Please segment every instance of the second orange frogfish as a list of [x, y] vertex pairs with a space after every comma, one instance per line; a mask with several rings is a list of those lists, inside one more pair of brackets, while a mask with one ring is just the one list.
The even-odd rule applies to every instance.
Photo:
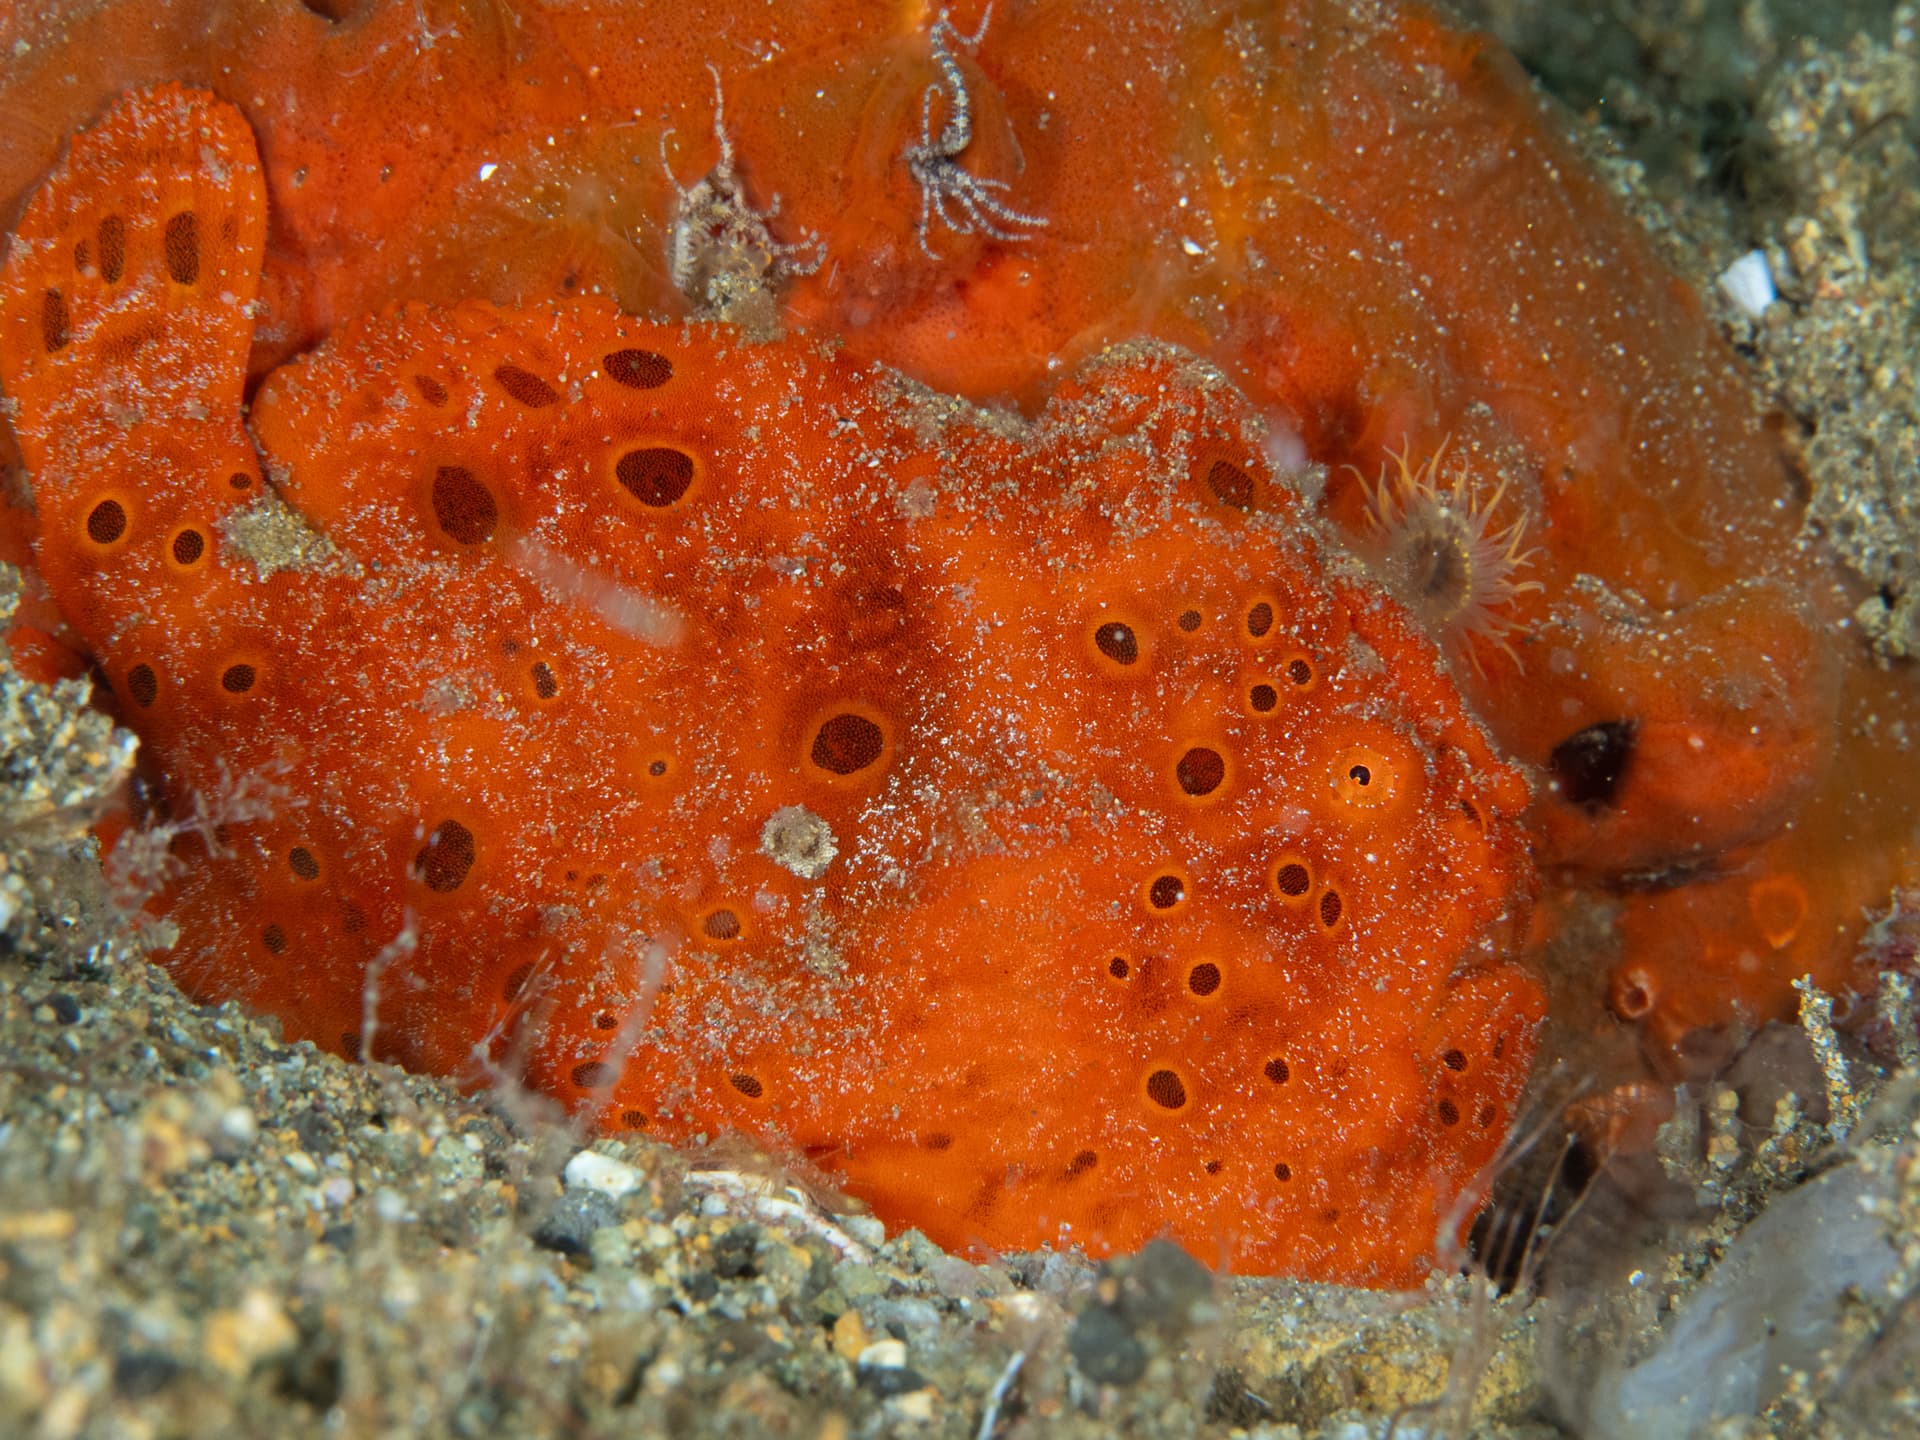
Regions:
[[[171, 86], [127, 97], [75, 142], [20, 222], [0, 285], [1, 369], [40, 511], [39, 567], [165, 782], [177, 877], [160, 905], [180, 936], [167, 963], [191, 991], [240, 997], [322, 1047], [480, 1079], [509, 1069], [604, 1124], [681, 1141], [743, 1130], [811, 1160], [885, 1217], [953, 1247], [1129, 1249], [1166, 1234], [1216, 1264], [1384, 1286], [1415, 1283], [1473, 1213], [1527, 1076], [1544, 999], [1515, 951], [1533, 899], [1522, 776], [1495, 753], [1417, 621], [1321, 537], [1243, 397], [1206, 363], [1154, 341], [1088, 359], [1032, 422], [976, 409], [806, 338], [751, 343], [729, 325], [638, 320], [601, 301], [398, 308], [351, 323], [242, 398], [267, 212], [252, 136], [237, 111], [205, 93]], [[221, 811], [237, 775], [267, 789], [271, 813]]]

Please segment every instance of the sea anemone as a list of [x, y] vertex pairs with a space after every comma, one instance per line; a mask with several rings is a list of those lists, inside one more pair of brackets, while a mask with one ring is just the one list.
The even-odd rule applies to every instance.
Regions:
[[1483, 675], [1479, 652], [1486, 644], [1499, 648], [1519, 667], [1520, 661], [1509, 638], [1514, 628], [1512, 605], [1523, 594], [1543, 588], [1538, 581], [1516, 578], [1537, 552], [1524, 546], [1528, 521], [1523, 516], [1496, 530], [1491, 519], [1506, 491], [1505, 480], [1485, 499], [1475, 493], [1464, 465], [1444, 487], [1438, 473], [1447, 448], [1445, 440], [1422, 464], [1412, 465], [1409, 450], [1389, 453], [1397, 473], [1384, 469], [1369, 493], [1370, 536], [1366, 547], [1382, 580], [1427, 626], [1444, 647], [1461, 654]]

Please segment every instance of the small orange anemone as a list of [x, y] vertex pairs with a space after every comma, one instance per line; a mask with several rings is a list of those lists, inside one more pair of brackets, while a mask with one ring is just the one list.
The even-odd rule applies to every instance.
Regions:
[[1466, 657], [1479, 674], [1478, 646], [1489, 643], [1520, 664], [1509, 638], [1514, 628], [1513, 604], [1524, 594], [1543, 589], [1538, 581], [1516, 578], [1537, 552], [1524, 546], [1528, 520], [1523, 516], [1495, 529], [1492, 518], [1507, 490], [1505, 479], [1485, 499], [1473, 488], [1467, 466], [1459, 466], [1450, 484], [1437, 478], [1446, 447], [1445, 440], [1418, 467], [1410, 463], [1410, 447], [1390, 453], [1397, 473], [1384, 471], [1369, 493], [1372, 558], [1383, 581], [1426, 625], [1440, 643]]

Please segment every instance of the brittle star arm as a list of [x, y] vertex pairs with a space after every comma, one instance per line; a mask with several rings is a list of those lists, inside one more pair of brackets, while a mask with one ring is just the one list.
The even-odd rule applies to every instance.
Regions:
[[[979, 233], [1006, 243], [1031, 238], [1026, 232], [1046, 226], [1046, 217], [1018, 210], [999, 197], [1010, 188], [1005, 181], [977, 176], [961, 167], [958, 157], [971, 145], [971, 96], [954, 53], [955, 41], [972, 48], [983, 40], [992, 11], [989, 5], [975, 34], [962, 37], [943, 10], [930, 32], [931, 57], [942, 78], [924, 91], [921, 138], [902, 153], [921, 194], [918, 242], [927, 258], [939, 259], [930, 242], [931, 221], [935, 218], [957, 234]], [[944, 90], [950, 113], [937, 138], [932, 130], [934, 100]]]

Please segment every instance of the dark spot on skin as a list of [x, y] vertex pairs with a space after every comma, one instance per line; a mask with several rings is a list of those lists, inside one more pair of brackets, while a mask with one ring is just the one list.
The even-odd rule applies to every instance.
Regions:
[[1183, 754], [1177, 763], [1176, 778], [1180, 789], [1188, 796], [1203, 797], [1216, 791], [1225, 780], [1225, 761], [1218, 751], [1205, 747], [1194, 747]]
[[1186, 891], [1184, 882], [1177, 875], [1163, 875], [1155, 878], [1150, 884], [1148, 893], [1151, 906], [1157, 910], [1168, 910], [1177, 906], [1185, 899]]
[[696, 472], [692, 458], [682, 451], [667, 446], [653, 446], [625, 453], [616, 464], [616, 478], [625, 490], [641, 503], [651, 508], [665, 508], [679, 501], [693, 484]]
[[456, 820], [449, 819], [441, 821], [429, 838], [428, 844], [419, 851], [415, 861], [416, 872], [432, 891], [443, 894], [455, 891], [464, 883], [477, 857], [476, 841], [472, 831]]
[[665, 357], [655, 352], [637, 348], [616, 350], [603, 358], [603, 368], [608, 377], [626, 387], [639, 390], [657, 388], [672, 378], [672, 363]]
[[885, 749], [885, 736], [880, 727], [867, 717], [853, 713], [843, 713], [830, 718], [822, 724], [816, 734], [809, 756], [815, 765], [834, 775], [849, 776], [867, 768], [880, 758]]
[[1110, 621], [1099, 626], [1094, 637], [1096, 646], [1107, 659], [1118, 665], [1131, 665], [1137, 662], [1139, 655], [1138, 640], [1131, 628], [1120, 622]]
[[88, 536], [97, 544], [106, 545], [114, 543], [125, 534], [128, 524], [126, 510], [117, 500], [108, 499], [100, 502], [89, 512], [85, 525]]
[[158, 674], [150, 665], [142, 663], [132, 668], [127, 677], [127, 693], [142, 708], [150, 707], [155, 703], [158, 693]]
[[1251, 508], [1254, 497], [1254, 482], [1246, 471], [1226, 460], [1215, 460], [1208, 471], [1207, 482], [1214, 495], [1223, 503], [1237, 509], [1244, 510]]
[[1156, 1105], [1168, 1110], [1178, 1110], [1186, 1105], [1188, 1097], [1185, 1085], [1175, 1072], [1165, 1069], [1157, 1069], [1150, 1074], [1146, 1083], [1146, 1095]]

